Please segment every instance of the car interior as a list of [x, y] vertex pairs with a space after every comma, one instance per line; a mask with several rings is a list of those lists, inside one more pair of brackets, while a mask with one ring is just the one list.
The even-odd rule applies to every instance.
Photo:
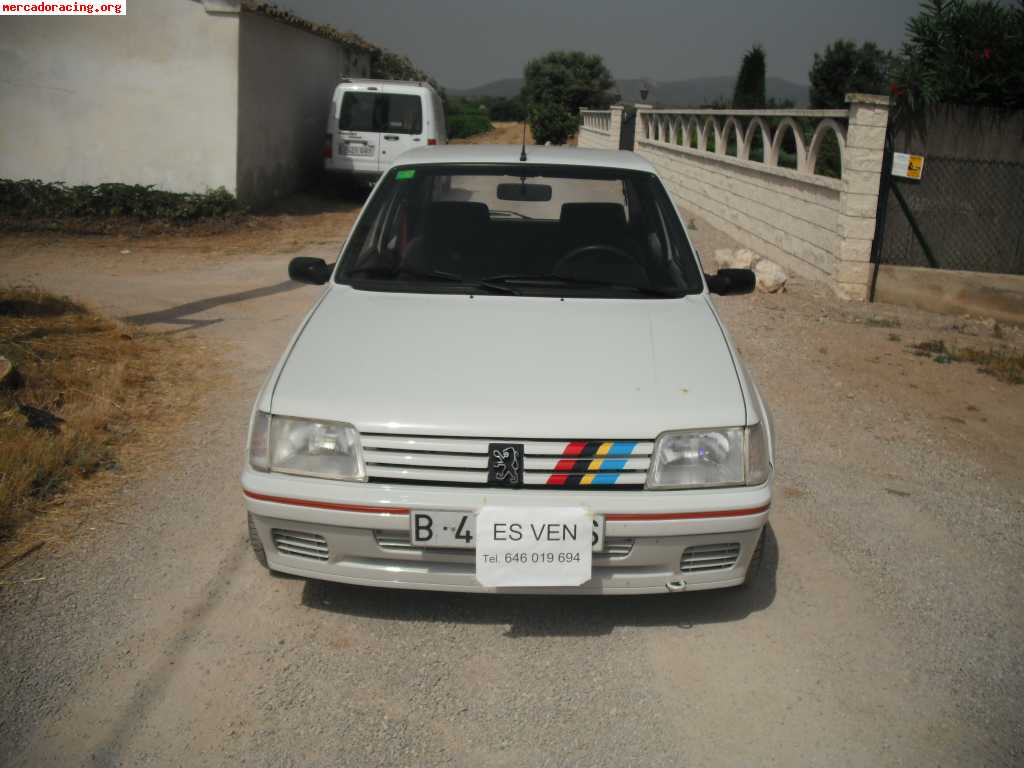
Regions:
[[644, 264], [646, 238], [627, 222], [625, 206], [615, 203], [562, 203], [558, 220], [535, 220], [492, 215], [487, 205], [479, 202], [443, 201], [429, 204], [423, 214], [419, 234], [398, 245], [398, 272], [422, 274], [441, 272], [472, 280], [507, 274], [563, 277], [637, 286], [649, 285], [648, 271]]

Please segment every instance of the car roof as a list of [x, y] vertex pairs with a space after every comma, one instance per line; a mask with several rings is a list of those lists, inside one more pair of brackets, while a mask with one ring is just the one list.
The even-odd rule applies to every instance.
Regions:
[[[600, 167], [655, 173], [655, 169], [648, 161], [631, 151], [621, 150], [616, 151], [570, 147], [537, 146], [527, 145], [526, 150], [528, 164]], [[520, 162], [521, 145], [482, 145], [444, 145], [416, 148], [403, 153], [397, 161], [397, 165], [458, 164], [516, 164]]]
[[394, 80], [351, 78], [341, 78], [336, 89], [358, 90], [365, 89], [396, 89], [412, 88], [425, 89], [431, 91], [435, 91], [427, 81], [416, 81]]

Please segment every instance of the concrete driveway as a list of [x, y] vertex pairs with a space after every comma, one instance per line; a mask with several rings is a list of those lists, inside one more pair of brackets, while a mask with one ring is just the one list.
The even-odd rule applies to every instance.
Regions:
[[[100, 514], [66, 546], [25, 559], [2, 573], [0, 763], [11, 765], [551, 765], [1014, 765], [1024, 760], [1021, 575], [1024, 480], [1017, 446], [1024, 419], [1022, 391], [961, 365], [940, 365], [908, 353], [906, 343], [931, 337], [983, 341], [986, 326], [889, 308], [841, 306], [811, 286], [797, 284], [785, 295], [722, 300], [725, 319], [776, 414], [780, 450], [773, 539], [756, 588], [632, 599], [490, 597], [371, 590], [271, 576], [257, 565], [248, 548], [238, 480], [248, 410], [257, 389], [318, 290], [284, 282], [287, 259], [296, 254], [333, 256], [337, 244], [303, 245], [299, 218], [292, 252], [282, 256], [254, 246], [230, 254], [129, 243], [100, 238], [4, 238], [0, 246], [0, 280], [54, 285], [158, 332], [176, 332], [209, 349], [209, 360], [194, 376], [227, 374], [224, 383], [195, 405], [187, 427], [169, 439], [165, 457], [120, 489], [116, 515]], [[697, 235], [709, 250], [719, 236], [698, 224]]]

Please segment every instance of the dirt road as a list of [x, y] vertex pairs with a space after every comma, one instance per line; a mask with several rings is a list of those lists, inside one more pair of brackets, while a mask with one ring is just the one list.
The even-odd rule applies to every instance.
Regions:
[[[492, 131], [462, 139], [454, 139], [449, 142], [453, 144], [505, 144], [518, 145], [522, 143], [523, 137], [523, 123], [515, 122], [494, 122]], [[532, 145], [533, 141], [532, 133], [527, 126], [527, 143]]]
[[[354, 211], [343, 207], [282, 219], [272, 239], [260, 228], [231, 240], [127, 240], [29, 235], [0, 237], [0, 279], [59, 287], [158, 332], [180, 333], [209, 350], [194, 376], [222, 375], [224, 383], [194, 406], [186, 430], [169, 440], [162, 460], [129, 475], [115, 499], [88, 518], [65, 547], [24, 559], [2, 575], [0, 763], [10, 765], [461, 765], [1014, 765], [1024, 760], [1020, 705], [1024, 679], [1020, 646], [1024, 491], [1018, 445], [1024, 426], [1024, 389], [995, 381], [965, 365], [941, 365], [908, 352], [909, 343], [937, 337], [982, 346], [992, 341], [989, 326], [887, 307], [846, 305], [799, 281], [787, 294], [722, 300], [726, 322], [775, 411], [780, 449], [773, 542], [757, 588], [637, 599], [545, 599], [377, 591], [270, 576], [250, 556], [237, 477], [249, 405], [265, 375], [318, 291], [285, 281], [286, 260], [297, 253], [332, 258]], [[707, 253], [723, 239], [698, 221], [695, 235]]]

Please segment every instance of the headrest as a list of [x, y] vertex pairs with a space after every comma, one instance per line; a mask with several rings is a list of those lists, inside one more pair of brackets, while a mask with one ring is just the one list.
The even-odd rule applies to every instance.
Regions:
[[625, 207], [621, 204], [615, 203], [566, 203], [561, 206], [560, 223], [563, 229], [579, 230], [584, 229], [590, 229], [600, 232], [607, 232], [611, 231], [620, 232], [626, 229]]
[[426, 213], [425, 231], [428, 236], [455, 238], [462, 236], [478, 234], [489, 222], [489, 209], [486, 204], [477, 202], [445, 201], [431, 203], [428, 207]]

